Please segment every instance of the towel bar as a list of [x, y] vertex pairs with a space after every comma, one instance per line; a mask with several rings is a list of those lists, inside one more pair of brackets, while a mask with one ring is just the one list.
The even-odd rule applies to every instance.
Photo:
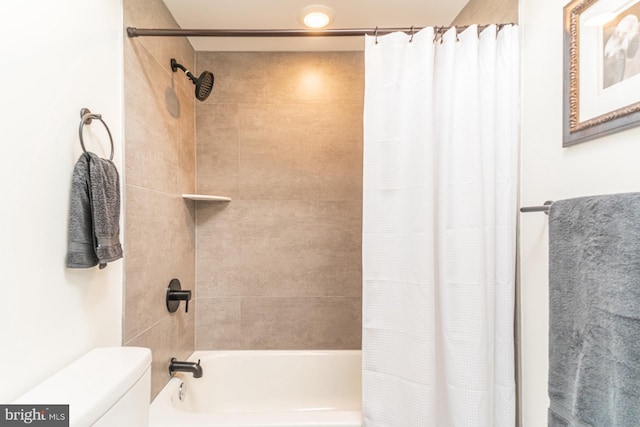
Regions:
[[102, 118], [101, 114], [96, 114], [92, 113], [88, 108], [82, 108], [80, 112], [81, 117], [81, 121], [79, 127], [79, 133], [80, 143], [84, 152], [87, 153], [84, 143], [83, 138], [83, 128], [85, 124], [92, 124], [93, 119], [97, 119], [103, 124], [108, 134], [110, 140], [111, 148], [110, 160], [113, 161], [114, 151], [114, 145], [112, 136], [109, 128]]
[[548, 215], [549, 210], [551, 205], [554, 202], [550, 201], [545, 201], [543, 206], [536, 206], [522, 207], [519, 211], [523, 213], [538, 212], [543, 212]]

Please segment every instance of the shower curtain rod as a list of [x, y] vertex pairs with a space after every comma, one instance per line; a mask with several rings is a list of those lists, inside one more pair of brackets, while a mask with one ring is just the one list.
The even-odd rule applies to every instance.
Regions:
[[[420, 31], [422, 27], [386, 28], [357, 28], [335, 29], [315, 30], [293, 29], [147, 29], [132, 27], [127, 27], [127, 33], [128, 37], [162, 36], [169, 37], [284, 37], [320, 37], [343, 36], [383, 35], [395, 32], [406, 32], [408, 33]], [[462, 31], [470, 26], [435, 26], [436, 33], [443, 33], [450, 29], [455, 27], [458, 31]], [[491, 25], [478, 25], [478, 31], [482, 31]], [[496, 24], [500, 30], [503, 26], [510, 24]]]

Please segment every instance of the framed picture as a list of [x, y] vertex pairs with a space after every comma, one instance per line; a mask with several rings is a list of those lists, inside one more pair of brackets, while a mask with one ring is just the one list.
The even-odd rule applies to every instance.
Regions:
[[640, 125], [640, 0], [573, 0], [564, 7], [564, 119], [563, 146], [568, 146], [600, 137]]

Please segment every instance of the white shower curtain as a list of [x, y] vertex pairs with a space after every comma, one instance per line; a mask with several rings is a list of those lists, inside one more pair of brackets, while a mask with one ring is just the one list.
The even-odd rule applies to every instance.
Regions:
[[434, 44], [434, 30], [427, 27], [412, 37], [402, 33], [366, 38], [365, 64], [363, 263], [363, 418], [366, 427], [511, 427], [515, 426], [514, 313], [515, 248], [519, 118], [519, 58], [517, 26], [489, 27], [478, 36], [475, 25], [458, 35], [452, 29]]

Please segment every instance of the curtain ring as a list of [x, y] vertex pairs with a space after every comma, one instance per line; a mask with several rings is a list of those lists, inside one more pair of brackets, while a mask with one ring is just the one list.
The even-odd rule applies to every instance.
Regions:
[[378, 42], [378, 26], [376, 26], [375, 29], [374, 33], [375, 39], [375, 43], [377, 46]]
[[410, 38], [409, 43], [412, 43], [414, 36], [414, 27], [412, 24], [410, 32], [411, 36]]

